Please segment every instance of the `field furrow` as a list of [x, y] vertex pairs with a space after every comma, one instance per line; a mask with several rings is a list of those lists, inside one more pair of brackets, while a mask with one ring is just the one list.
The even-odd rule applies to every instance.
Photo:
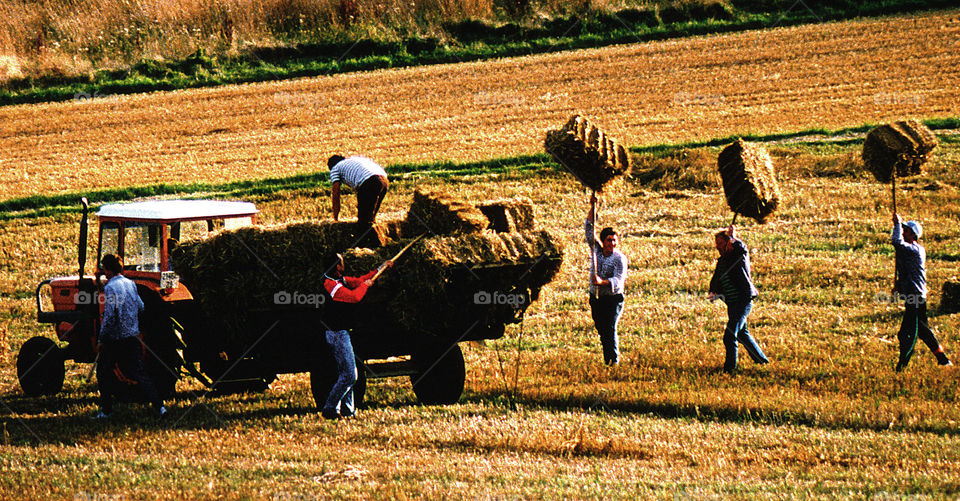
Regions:
[[220, 181], [315, 172], [332, 152], [363, 153], [386, 163], [446, 160], [463, 161], [539, 152], [545, 130], [559, 126], [575, 110], [594, 116], [605, 129], [628, 145], [699, 140], [746, 132], [763, 133], [819, 127], [835, 128], [906, 117], [960, 116], [960, 15], [957, 11], [913, 17], [844, 22], [621, 46], [493, 61], [403, 69], [147, 95], [113, 96], [75, 102], [0, 108], [0, 199], [108, 186], [172, 182]]

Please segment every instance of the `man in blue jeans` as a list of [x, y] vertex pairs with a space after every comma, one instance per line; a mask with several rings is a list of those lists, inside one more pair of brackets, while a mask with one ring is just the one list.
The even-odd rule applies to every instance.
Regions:
[[619, 351], [617, 326], [624, 307], [624, 288], [628, 267], [628, 258], [617, 249], [619, 245], [619, 234], [611, 227], [606, 227], [601, 230], [599, 242], [595, 237], [594, 226], [596, 195], [591, 194], [591, 207], [584, 225], [586, 242], [592, 247], [591, 268], [590, 299], [591, 313], [601, 341], [605, 363], [609, 365], [619, 364]]
[[123, 267], [119, 258], [112, 254], [106, 254], [101, 260], [101, 267], [108, 280], [104, 288], [102, 322], [97, 341], [98, 358], [96, 370], [100, 395], [100, 410], [93, 418], [100, 420], [109, 418], [113, 409], [113, 401], [121, 383], [118, 379], [121, 373], [125, 379], [136, 383], [137, 387], [154, 407], [159, 417], [163, 418], [167, 412], [150, 377], [145, 370], [142, 359], [143, 345], [139, 335], [139, 314], [144, 310], [144, 305], [137, 292], [135, 283], [122, 275]]
[[738, 340], [744, 346], [752, 360], [759, 364], [765, 364], [769, 362], [746, 326], [748, 316], [752, 308], [752, 301], [759, 293], [752, 282], [748, 249], [744, 243], [735, 237], [735, 229], [732, 225], [724, 231], [718, 232], [715, 236], [715, 245], [720, 254], [709, 288], [709, 297], [711, 301], [720, 299], [726, 303], [728, 310], [728, 319], [723, 338], [725, 349], [725, 362], [722, 370], [728, 373], [733, 373], [737, 367]]
[[943, 348], [930, 328], [927, 320], [926, 301], [927, 289], [926, 285], [925, 248], [917, 241], [922, 235], [922, 226], [917, 222], [911, 220], [903, 224], [898, 214], [894, 213], [891, 239], [895, 249], [895, 258], [897, 274], [896, 289], [900, 299], [905, 300], [905, 308], [901, 327], [898, 334], [900, 353], [895, 370], [899, 372], [905, 369], [913, 354], [918, 336], [928, 346], [941, 366], [952, 366], [951, 362], [945, 354]]
[[330, 347], [337, 365], [338, 377], [331, 390], [321, 411], [324, 418], [331, 419], [354, 416], [356, 411], [354, 406], [353, 389], [358, 377], [355, 356], [349, 332], [356, 314], [352, 307], [361, 301], [374, 281], [374, 277], [379, 270], [391, 267], [394, 263], [388, 260], [380, 267], [360, 277], [348, 277], [343, 275], [344, 267], [342, 255], [334, 254], [327, 259], [328, 271], [325, 275], [324, 288], [331, 301], [324, 306], [324, 314], [325, 338]]

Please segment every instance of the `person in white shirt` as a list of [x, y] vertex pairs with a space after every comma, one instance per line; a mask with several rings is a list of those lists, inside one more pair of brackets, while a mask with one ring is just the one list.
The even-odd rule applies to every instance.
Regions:
[[332, 193], [332, 211], [334, 220], [339, 222], [340, 208], [340, 195], [342, 184], [346, 184], [357, 193], [357, 227], [355, 235], [362, 239], [374, 223], [382, 202], [388, 190], [389, 184], [387, 175], [384, 168], [369, 158], [358, 156], [346, 158], [340, 155], [333, 155], [328, 160]]

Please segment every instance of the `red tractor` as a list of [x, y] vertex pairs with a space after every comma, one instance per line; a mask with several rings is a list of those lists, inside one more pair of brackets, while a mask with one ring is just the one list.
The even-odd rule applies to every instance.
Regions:
[[[170, 267], [169, 253], [181, 238], [194, 238], [220, 228], [233, 228], [253, 224], [258, 211], [253, 203], [195, 200], [170, 200], [103, 205], [98, 212], [99, 238], [97, 261], [108, 253], [120, 256], [124, 264], [124, 275], [135, 282], [145, 307], [140, 320], [141, 334], [145, 347], [145, 365], [162, 395], [167, 396], [172, 393], [184, 362], [183, 327], [176, 318], [193, 305], [193, 295]], [[105, 279], [99, 271], [94, 275], [85, 274], [88, 223], [87, 201], [83, 198], [83, 213], [80, 226], [79, 271], [78, 276], [58, 277], [42, 281], [35, 290], [38, 322], [53, 324], [58, 340], [67, 344], [62, 348], [55, 340], [40, 336], [31, 338], [21, 347], [17, 359], [17, 374], [22, 389], [28, 395], [53, 395], [61, 390], [64, 378], [64, 360], [91, 363], [96, 361], [95, 346], [103, 311], [102, 294]]]

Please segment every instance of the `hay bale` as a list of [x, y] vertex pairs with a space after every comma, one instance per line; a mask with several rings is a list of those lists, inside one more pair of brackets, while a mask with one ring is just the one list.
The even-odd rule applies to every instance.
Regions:
[[488, 229], [492, 229], [498, 232], [508, 232], [534, 230], [536, 225], [533, 203], [528, 197], [516, 197], [514, 198], [494, 200], [483, 202], [477, 205], [480, 211], [486, 216], [489, 221]]
[[862, 154], [865, 165], [879, 182], [890, 182], [894, 171], [898, 177], [922, 174], [923, 166], [928, 160], [938, 141], [932, 131], [917, 120], [907, 120], [876, 127], [869, 131], [864, 142]]
[[561, 130], [548, 131], [545, 141], [545, 150], [562, 166], [573, 174], [581, 183], [595, 191], [600, 191], [615, 178], [630, 173], [630, 159], [627, 150], [580, 115], [573, 115]]
[[485, 215], [476, 207], [445, 192], [419, 189], [415, 192], [413, 202], [410, 207], [402, 229], [402, 234], [409, 236], [421, 234], [425, 232], [431, 235], [442, 235], [477, 232], [487, 228], [489, 222]]
[[780, 193], [770, 155], [763, 146], [738, 140], [722, 150], [718, 157], [718, 167], [727, 203], [734, 212], [754, 219], [760, 223], [764, 223], [767, 217], [775, 211], [779, 203]]
[[940, 307], [940, 312], [951, 313], [960, 312], [960, 280], [955, 279], [944, 282], [942, 289], [942, 295]]

